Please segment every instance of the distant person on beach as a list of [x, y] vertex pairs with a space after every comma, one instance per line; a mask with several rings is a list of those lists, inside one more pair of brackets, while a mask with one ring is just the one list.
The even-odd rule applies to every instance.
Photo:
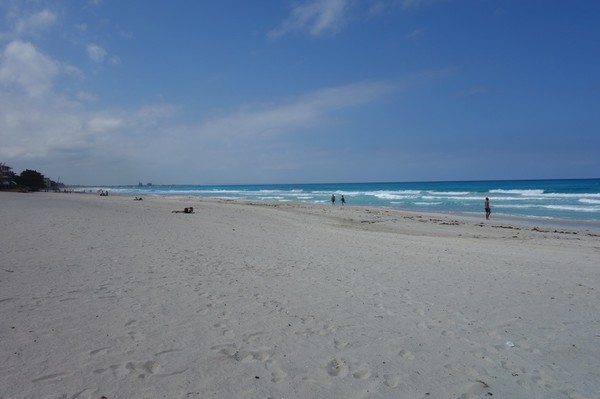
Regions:
[[340, 198], [341, 204], [343, 207], [345, 203], [345, 199], [344, 195], [341, 195], [341, 200]]
[[331, 201], [332, 205], [335, 205], [336, 197], [335, 199], [335, 194], [332, 194], [331, 197]]
[[183, 211], [177, 210], [173, 210], [172, 213], [185, 213], [189, 214], [194, 213], [194, 211], [193, 207], [185, 207]]
[[491, 210], [489, 202], [489, 198], [487, 197], [486, 196], [484, 205], [486, 214], [486, 219], [489, 219], [491, 212]]

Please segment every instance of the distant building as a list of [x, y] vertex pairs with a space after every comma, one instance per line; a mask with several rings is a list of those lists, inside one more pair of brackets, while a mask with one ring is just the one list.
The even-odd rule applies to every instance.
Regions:
[[11, 173], [12, 168], [8, 166], [3, 163], [0, 163], [0, 186], [8, 186], [15, 183], [12, 181], [13, 175], [12, 171]]

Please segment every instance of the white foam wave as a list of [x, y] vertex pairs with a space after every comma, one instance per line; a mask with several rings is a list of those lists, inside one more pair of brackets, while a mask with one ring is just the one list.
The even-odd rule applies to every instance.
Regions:
[[544, 190], [535, 189], [525, 190], [521, 190], [513, 189], [509, 190], [501, 189], [493, 189], [489, 191], [490, 193], [499, 194], [507, 194], [528, 195], [540, 195], [544, 194]]
[[567, 205], [545, 205], [523, 204], [511, 204], [507, 205], [496, 205], [491, 208], [510, 209], [530, 209], [534, 208], [543, 209], [547, 209], [563, 211], [584, 212], [591, 213], [600, 212], [600, 206], [595, 206], [591, 207], [587, 206]]
[[531, 204], [521, 205], [523, 204], [516, 204], [504, 205], [500, 204], [498, 205], [494, 205], [493, 208], [510, 209], [529, 209], [539, 207]]
[[579, 202], [589, 204], [594, 204], [592, 205], [599, 204], [600, 204], [600, 200], [591, 199], [583, 198], [584, 199], [579, 199]]
[[[600, 193], [547, 193], [543, 190], [506, 190], [499, 189], [495, 190], [491, 190], [488, 192], [495, 194], [507, 195], [505, 194], [519, 195], [523, 198], [530, 199], [558, 199], [565, 198], [563, 199], [595, 198], [600, 198]], [[504, 198], [501, 196], [496, 198], [499, 199]]]
[[567, 198], [565, 199], [574, 198], [600, 198], [600, 193], [548, 193], [543, 195], [543, 197], [552, 198]]
[[423, 195], [422, 199], [433, 200], [449, 200], [468, 201], [483, 201], [482, 197], [467, 197], [447, 196]]
[[419, 196], [413, 195], [406, 195], [386, 194], [376, 194], [375, 197], [384, 200], [399, 200], [408, 199], [419, 198]]
[[471, 192], [455, 192], [431, 191], [427, 191], [428, 194], [442, 196], [463, 196], [471, 194]]
[[280, 196], [279, 196], [259, 196], [258, 199], [263, 200], [283, 200], [287, 198]]
[[250, 193], [269, 194], [282, 194], [295, 195], [300, 194], [305, 192], [302, 190], [278, 190], [262, 189], [260, 190], [253, 190], [243, 191], [246, 192]]
[[600, 212], [600, 206], [592, 207], [575, 206], [559, 205], [549, 205], [544, 207], [548, 209], [559, 210], [569, 211], [580, 212], [586, 212], [591, 213]]

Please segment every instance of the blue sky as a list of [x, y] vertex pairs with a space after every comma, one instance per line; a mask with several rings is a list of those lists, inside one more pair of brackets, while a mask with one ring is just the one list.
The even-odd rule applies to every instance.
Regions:
[[600, 0], [289, 0], [258, 1], [0, 0], [0, 160], [18, 172], [30, 168], [68, 184], [220, 184], [576, 178], [600, 178]]

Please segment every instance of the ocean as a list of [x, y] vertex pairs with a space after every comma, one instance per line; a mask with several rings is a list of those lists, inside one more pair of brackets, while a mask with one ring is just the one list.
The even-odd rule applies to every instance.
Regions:
[[485, 181], [423, 182], [297, 184], [241, 185], [208, 186], [196, 185], [159, 185], [100, 187], [114, 194], [138, 196], [188, 196], [275, 202], [282, 201], [295, 201], [325, 204], [330, 202], [331, 194], [336, 194], [336, 205], [340, 205], [339, 198], [344, 195], [347, 206], [366, 206], [394, 208], [412, 211], [473, 215], [484, 215], [484, 197], [489, 197], [492, 210], [492, 216], [533, 218], [542, 220], [600, 222], [600, 179], [574, 179], [572, 180], [531, 180]]

